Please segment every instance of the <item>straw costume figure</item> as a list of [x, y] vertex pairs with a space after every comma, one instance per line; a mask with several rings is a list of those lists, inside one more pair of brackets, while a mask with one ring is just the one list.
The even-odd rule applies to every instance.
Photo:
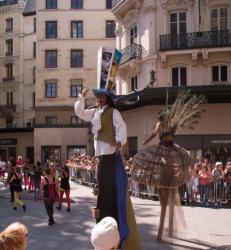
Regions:
[[[174, 143], [174, 138], [177, 131], [181, 128], [189, 128], [193, 129], [193, 127], [199, 120], [202, 109], [201, 104], [205, 103], [205, 98], [202, 96], [191, 95], [189, 90], [183, 90], [179, 91], [176, 99], [172, 106], [168, 106], [166, 101], [165, 109], [159, 113], [159, 120], [153, 132], [146, 141], [143, 142], [143, 146], [158, 134], [159, 136], [159, 143], [145, 148], [139, 151], [134, 157], [133, 178], [138, 178], [138, 182], [148, 185], [157, 187], [159, 190], [159, 196], [161, 208], [161, 214], [157, 239], [159, 242], [162, 238], [165, 218], [167, 206], [169, 205], [169, 236], [173, 237], [174, 206], [177, 202], [178, 188], [186, 182], [187, 182], [190, 176], [189, 171], [189, 167], [191, 163], [189, 152]], [[178, 203], [180, 203], [178, 197]]]

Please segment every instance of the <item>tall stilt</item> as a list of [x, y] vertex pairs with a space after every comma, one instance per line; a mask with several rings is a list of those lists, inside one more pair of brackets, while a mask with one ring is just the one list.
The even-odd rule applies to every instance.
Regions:
[[174, 214], [174, 201], [175, 191], [176, 191], [175, 189], [171, 189], [169, 192], [169, 237], [173, 237], [173, 230]]
[[166, 210], [168, 202], [169, 191], [168, 189], [160, 188], [159, 191], [159, 196], [161, 208], [161, 212], [159, 226], [157, 238], [157, 241], [161, 241], [162, 239], [163, 231], [164, 227], [164, 223], [166, 212]]

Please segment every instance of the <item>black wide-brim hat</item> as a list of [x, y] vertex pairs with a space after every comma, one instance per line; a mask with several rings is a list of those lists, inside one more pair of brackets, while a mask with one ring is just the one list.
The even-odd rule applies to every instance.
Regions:
[[107, 89], [94, 89], [92, 90], [95, 96], [97, 97], [101, 94], [107, 95], [108, 96], [113, 100], [117, 99], [116, 98], [115, 94], [109, 90]]

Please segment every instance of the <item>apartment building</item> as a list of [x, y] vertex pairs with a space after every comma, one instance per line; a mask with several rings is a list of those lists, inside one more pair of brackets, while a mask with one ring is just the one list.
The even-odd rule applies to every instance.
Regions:
[[158, 0], [154, 1], [148, 0], [114, 0], [112, 11], [116, 21], [116, 46], [124, 52], [123, 61], [120, 67], [117, 88], [120, 94], [126, 94], [135, 89], [142, 90], [139, 104], [123, 113], [128, 127], [128, 145], [126, 150], [128, 154], [133, 154], [141, 147], [141, 141], [149, 135], [153, 126], [157, 120], [157, 114], [165, 103], [166, 93], [168, 88], [170, 104], [174, 99], [178, 89], [183, 87], [190, 88], [193, 93], [202, 94], [207, 97], [208, 103], [204, 105], [206, 110], [200, 122], [193, 131], [187, 130], [179, 131], [176, 141], [191, 151], [193, 158], [200, 159], [205, 154], [211, 154], [212, 160], [222, 160], [231, 154], [231, 131], [230, 126], [231, 118], [229, 114], [231, 107], [231, 0]]
[[[115, 47], [115, 23], [111, 12], [112, 2], [107, 0], [99, 0], [95, 1], [89, 0], [42, 0], [37, 2], [36, 14], [37, 26], [37, 41], [36, 46], [37, 50], [36, 63], [36, 85], [35, 89], [36, 97], [34, 140], [35, 152], [35, 160], [41, 160], [44, 164], [48, 158], [57, 163], [63, 163], [75, 153], [93, 153], [93, 142], [90, 130], [90, 125], [82, 121], [75, 116], [73, 105], [83, 87], [96, 88], [96, 84], [97, 74], [96, 70], [97, 64], [97, 52], [100, 46], [104, 46]], [[94, 104], [95, 100], [91, 92], [86, 102], [88, 106]]]
[[33, 161], [33, 128], [32, 128], [34, 117], [34, 90], [35, 82], [33, 76], [35, 64], [35, 60], [33, 46], [36, 38], [34, 25], [35, 11], [35, 1], [9, 0], [0, 1], [0, 154], [5, 161], [10, 157], [16, 158], [19, 155], [23, 155]]

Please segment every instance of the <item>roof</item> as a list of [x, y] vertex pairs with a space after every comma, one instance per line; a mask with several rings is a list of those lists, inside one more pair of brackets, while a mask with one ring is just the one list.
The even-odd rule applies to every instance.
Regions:
[[35, 15], [36, 13], [36, 0], [27, 0], [24, 10], [23, 14], [24, 16]]

